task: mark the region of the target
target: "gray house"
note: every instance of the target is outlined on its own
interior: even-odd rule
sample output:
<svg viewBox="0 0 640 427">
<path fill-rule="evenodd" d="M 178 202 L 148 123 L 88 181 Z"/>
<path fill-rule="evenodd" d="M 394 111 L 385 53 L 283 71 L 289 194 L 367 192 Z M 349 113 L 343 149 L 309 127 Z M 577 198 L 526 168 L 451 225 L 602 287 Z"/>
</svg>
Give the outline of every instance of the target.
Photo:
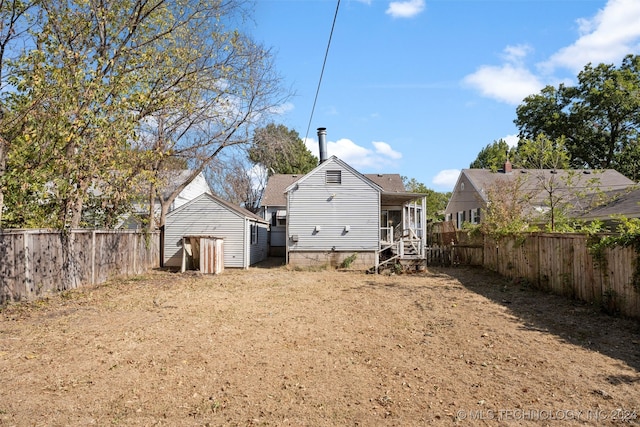
<svg viewBox="0 0 640 427">
<path fill-rule="evenodd" d="M 426 198 L 424 194 L 406 192 L 400 174 L 361 174 L 346 163 L 334 156 L 326 158 L 326 129 L 318 128 L 320 164 L 306 175 L 274 175 L 269 178 L 261 203 L 261 214 L 265 220 L 270 222 L 270 253 L 274 256 L 285 256 L 288 264 L 299 266 L 339 266 L 346 259 L 355 255 L 352 267 L 377 270 L 387 264 L 400 263 L 406 266 L 425 265 L 426 223 Z"/>
<path fill-rule="evenodd" d="M 534 218 L 542 218 L 549 209 L 549 192 L 551 188 L 556 199 L 561 199 L 573 207 L 572 215 L 578 217 L 604 202 L 601 198 L 608 193 L 625 190 L 636 184 L 620 173 L 612 169 L 600 170 L 513 169 L 507 160 L 504 168 L 495 172 L 487 169 L 462 169 L 445 212 L 445 221 L 453 221 L 459 230 L 465 222 L 478 225 L 481 221 L 481 213 L 488 203 L 487 192 L 493 189 L 501 189 L 518 188 L 520 198 L 527 200 L 529 212 Z"/>
<path fill-rule="evenodd" d="M 634 186 L 622 191 L 618 191 L 608 195 L 611 201 L 603 205 L 586 212 L 579 218 L 588 221 L 600 220 L 614 232 L 618 223 L 617 216 L 622 216 L 629 219 L 634 218 L 640 218 L 640 189 Z"/>
<path fill-rule="evenodd" d="M 214 195 L 204 193 L 169 213 L 166 218 L 163 241 L 163 266 L 173 268 L 180 268 L 182 264 L 182 244 L 184 236 L 213 236 L 224 239 L 223 247 L 224 257 L 224 268 L 246 268 L 265 259 L 267 255 L 268 222 L 248 210 L 232 204 Z"/>
<path fill-rule="evenodd" d="M 424 230 L 426 212 L 421 208 L 426 205 L 423 194 L 405 192 L 399 175 L 376 175 L 370 178 L 358 172 L 337 157 L 333 156 L 323 161 L 313 170 L 285 188 L 286 203 L 286 255 L 288 264 L 301 266 L 322 265 L 338 266 L 347 258 L 357 253 L 353 267 L 378 269 L 382 265 L 395 260 L 402 263 L 424 263 L 426 234 Z"/>
</svg>

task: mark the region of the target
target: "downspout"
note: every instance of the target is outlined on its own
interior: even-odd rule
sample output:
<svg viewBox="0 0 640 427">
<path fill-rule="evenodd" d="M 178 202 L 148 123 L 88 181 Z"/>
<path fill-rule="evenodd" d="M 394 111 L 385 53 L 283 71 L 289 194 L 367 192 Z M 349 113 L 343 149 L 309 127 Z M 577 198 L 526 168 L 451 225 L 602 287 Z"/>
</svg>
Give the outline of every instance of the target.
<svg viewBox="0 0 640 427">
<path fill-rule="evenodd" d="M 286 192 L 286 202 L 285 209 L 286 207 L 285 238 L 285 265 L 289 265 L 289 246 L 290 240 L 289 233 L 290 213 L 289 204 L 290 192 Z"/>
<path fill-rule="evenodd" d="M 381 232 L 381 194 L 378 190 L 378 201 L 377 206 L 378 204 L 377 227 L 377 244 L 375 252 L 375 273 L 378 274 L 379 270 L 379 265 L 380 259 L 379 261 L 381 250 L 381 242 L 380 238 Z"/>
<path fill-rule="evenodd" d="M 251 261 L 251 220 L 245 217 L 244 224 L 245 224 L 244 229 L 245 237 L 248 236 L 249 238 L 245 240 L 248 244 L 244 246 L 244 269 L 247 270 L 249 269 L 249 264 Z"/>
</svg>

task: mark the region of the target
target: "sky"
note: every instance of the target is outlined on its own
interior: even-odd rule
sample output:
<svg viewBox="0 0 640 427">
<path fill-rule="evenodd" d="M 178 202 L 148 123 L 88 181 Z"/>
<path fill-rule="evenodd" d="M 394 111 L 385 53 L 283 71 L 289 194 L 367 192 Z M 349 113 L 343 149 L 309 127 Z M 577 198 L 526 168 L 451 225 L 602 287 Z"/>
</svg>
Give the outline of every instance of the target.
<svg viewBox="0 0 640 427">
<path fill-rule="evenodd" d="M 503 138 L 511 145 L 517 145 L 516 108 L 526 96 L 538 93 L 545 85 L 575 84 L 579 72 L 588 64 L 608 63 L 618 66 L 626 54 L 640 54 L 640 0 L 257 0 L 249 32 L 256 41 L 271 49 L 275 68 L 284 86 L 292 95 L 272 121 L 297 131 L 314 155 L 318 155 L 317 128 L 327 128 L 327 152 L 345 161 L 361 173 L 398 173 L 437 191 L 452 191 L 461 169 L 468 168 L 483 147 Z"/>
</svg>

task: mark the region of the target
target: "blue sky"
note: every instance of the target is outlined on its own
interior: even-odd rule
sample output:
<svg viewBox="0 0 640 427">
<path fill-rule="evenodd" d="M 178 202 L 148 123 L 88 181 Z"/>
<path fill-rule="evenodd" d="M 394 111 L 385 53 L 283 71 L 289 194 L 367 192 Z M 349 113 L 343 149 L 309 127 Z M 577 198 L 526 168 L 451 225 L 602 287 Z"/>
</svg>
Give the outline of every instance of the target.
<svg viewBox="0 0 640 427">
<path fill-rule="evenodd" d="M 317 155 L 317 127 L 327 127 L 328 154 L 337 156 L 363 173 L 400 173 L 438 191 L 452 191 L 460 170 L 468 167 L 483 147 L 500 138 L 516 144 L 515 109 L 526 95 L 537 93 L 547 84 L 572 83 L 587 63 L 610 63 L 619 65 L 625 54 L 640 54 L 640 0 L 341 0 L 313 118 L 311 114 L 338 0 L 257 0 L 251 32 L 255 39 L 272 49 L 277 71 L 294 94 L 274 121 L 298 132 L 302 138 L 308 135 L 307 146 Z"/>
</svg>

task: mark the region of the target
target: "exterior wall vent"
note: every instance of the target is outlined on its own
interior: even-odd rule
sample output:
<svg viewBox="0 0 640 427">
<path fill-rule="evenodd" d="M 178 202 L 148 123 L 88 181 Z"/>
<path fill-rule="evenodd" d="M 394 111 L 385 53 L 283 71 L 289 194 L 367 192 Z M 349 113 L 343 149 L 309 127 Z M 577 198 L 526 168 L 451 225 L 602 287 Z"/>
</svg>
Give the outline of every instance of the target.
<svg viewBox="0 0 640 427">
<path fill-rule="evenodd" d="M 326 171 L 326 181 L 324 181 L 328 184 L 341 184 L 341 171 L 339 170 L 330 170 Z"/>
</svg>

